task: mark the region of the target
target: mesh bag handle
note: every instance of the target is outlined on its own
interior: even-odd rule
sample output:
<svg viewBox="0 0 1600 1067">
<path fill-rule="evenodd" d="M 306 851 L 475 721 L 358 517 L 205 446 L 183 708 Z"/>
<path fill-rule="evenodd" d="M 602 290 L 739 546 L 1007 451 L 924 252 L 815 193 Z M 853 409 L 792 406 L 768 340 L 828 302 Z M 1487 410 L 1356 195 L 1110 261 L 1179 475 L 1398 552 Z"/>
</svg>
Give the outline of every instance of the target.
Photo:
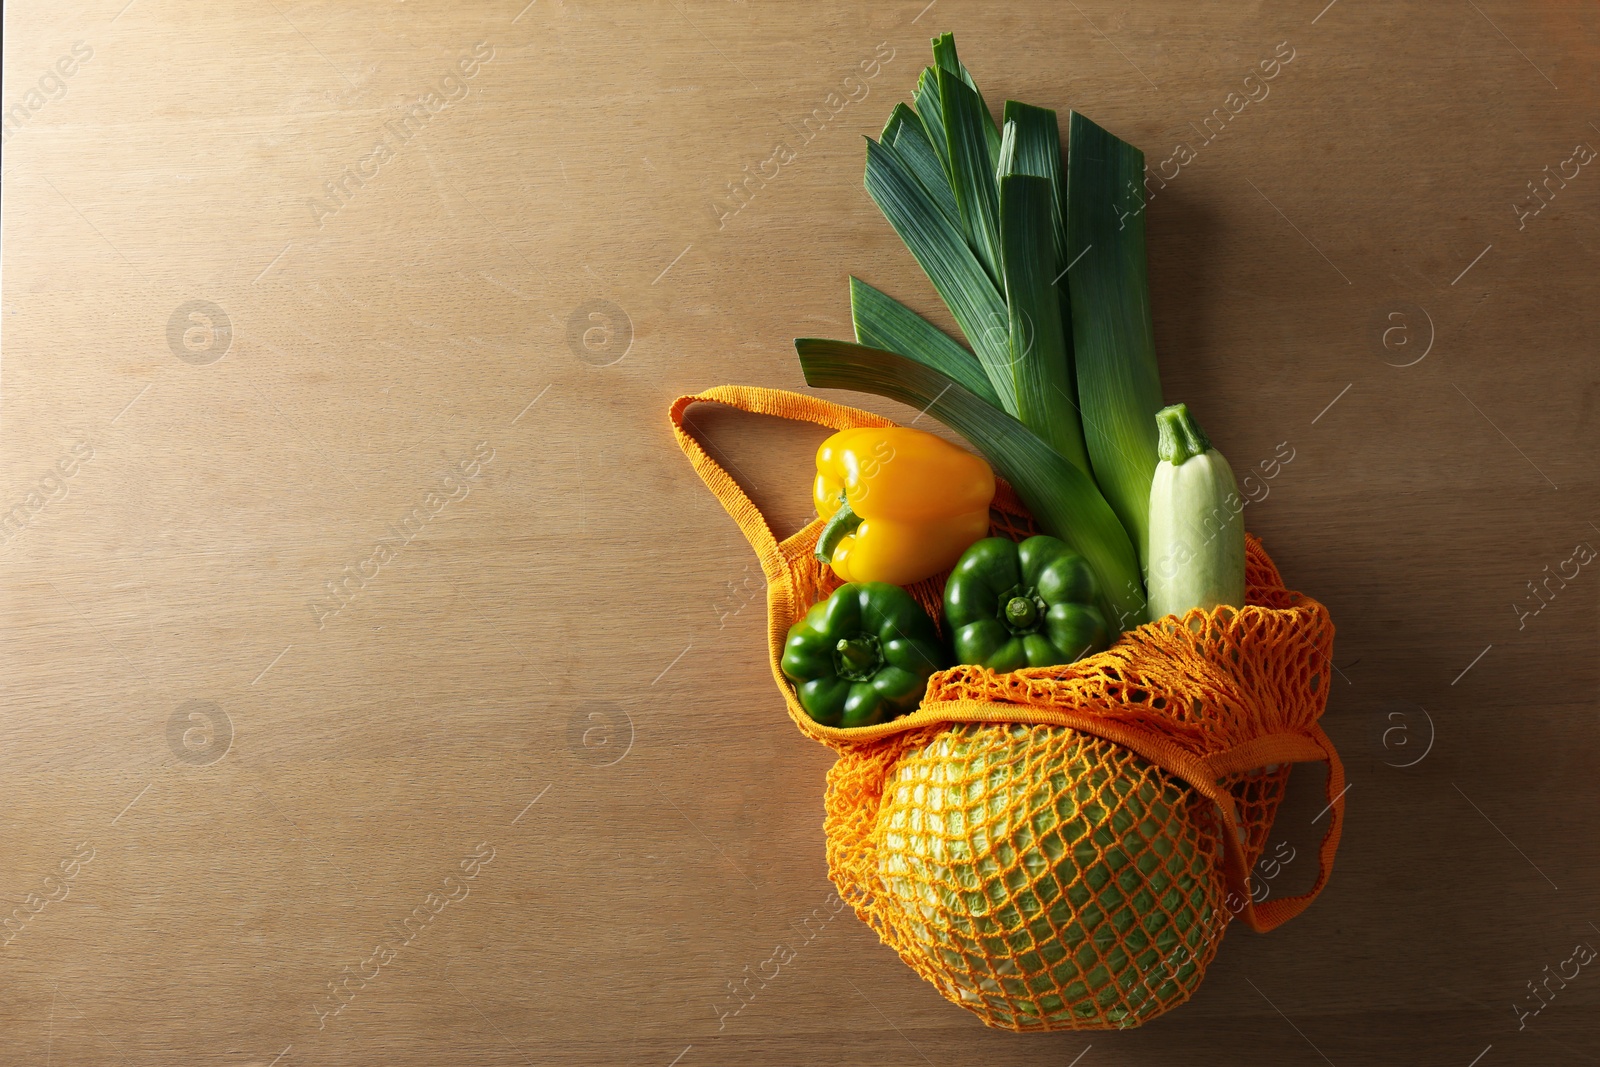
<svg viewBox="0 0 1600 1067">
<path fill-rule="evenodd" d="M 773 656 L 773 671 L 798 726 L 812 737 L 839 750 L 873 742 L 935 723 L 1020 723 L 1059 726 L 1098 736 L 1122 746 L 1182 780 L 1217 806 L 1223 826 L 1224 874 L 1228 889 L 1245 900 L 1239 913 L 1256 932 L 1268 932 L 1306 910 L 1328 881 L 1342 831 L 1345 781 L 1342 764 L 1333 743 L 1315 721 L 1295 730 L 1261 734 L 1226 750 L 1201 754 L 1162 734 L 1125 722 L 1115 722 L 1089 709 L 965 699 L 926 701 L 917 711 L 887 723 L 847 730 L 817 725 L 801 712 Z M 1329 824 L 1319 848 L 1319 870 L 1312 888 L 1303 894 L 1270 899 L 1257 907 L 1251 894 L 1250 871 L 1234 797 L 1222 781 L 1229 775 L 1273 764 L 1326 762 Z M 741 487 L 686 428 L 688 407 L 698 402 L 715 402 L 741 411 L 809 422 L 836 430 L 896 425 L 887 418 L 807 395 L 760 387 L 726 385 L 676 398 L 668 413 L 676 438 L 697 473 L 740 528 L 756 552 L 769 585 L 769 615 L 776 618 L 794 614 L 795 585 L 789 562 L 765 517 Z"/>
<path fill-rule="evenodd" d="M 1246 904 L 1242 912 L 1248 924 L 1257 932 L 1268 932 L 1302 913 L 1320 894 L 1330 875 L 1342 831 L 1345 784 L 1343 767 L 1335 746 L 1320 725 L 1313 722 L 1306 733 L 1268 735 L 1219 754 L 1214 754 L 1201 761 L 1215 779 L 1237 771 L 1250 770 L 1273 763 L 1326 762 L 1328 770 L 1325 788 L 1329 825 L 1320 844 L 1318 872 L 1312 887 L 1303 894 L 1272 898 L 1257 906 L 1252 899 L 1248 868 L 1239 839 L 1235 808 L 1230 804 L 1223 807 L 1226 827 L 1227 878 L 1230 889 L 1242 893 Z M 1228 790 L 1211 787 L 1231 802 Z"/>
<path fill-rule="evenodd" d="M 835 430 L 894 426 L 890 419 L 811 396 L 767 388 L 728 385 L 715 387 L 698 394 L 680 396 L 670 407 L 669 416 L 676 439 L 693 467 L 754 548 L 769 584 L 781 583 L 787 593 L 792 585 L 778 542 L 763 514 L 739 485 L 686 428 L 688 407 L 697 402 L 714 402 L 748 413 L 768 415 L 815 424 Z"/>
</svg>

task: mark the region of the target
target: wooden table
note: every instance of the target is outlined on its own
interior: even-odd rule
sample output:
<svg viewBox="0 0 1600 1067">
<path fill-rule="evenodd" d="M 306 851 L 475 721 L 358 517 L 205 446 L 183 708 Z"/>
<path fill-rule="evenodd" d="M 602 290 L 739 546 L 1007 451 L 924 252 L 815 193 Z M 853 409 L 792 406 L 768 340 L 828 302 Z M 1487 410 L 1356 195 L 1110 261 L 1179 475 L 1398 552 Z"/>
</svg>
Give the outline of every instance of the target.
<svg viewBox="0 0 1600 1067">
<path fill-rule="evenodd" d="M 1278 1064 L 1569 1064 L 1600 1059 L 1600 971 L 1549 983 L 1578 942 L 1600 947 L 1596 572 L 1575 546 L 1600 544 L 1595 258 L 1600 242 L 1596 8 L 1570 3 L 1019 4 L 624 4 L 31 2 L 7 6 L 3 362 L 3 715 L 0 874 L 11 914 L 0 962 L 0 1062 L 22 1064 Z M 727 381 L 803 389 L 790 338 L 849 335 L 846 276 L 853 272 L 948 324 L 931 289 L 861 189 L 863 149 L 948 28 L 989 96 L 1078 109 L 1138 145 L 1170 176 L 1149 205 L 1151 274 L 1166 396 L 1189 402 L 1239 471 L 1293 450 L 1246 516 L 1293 584 L 1327 602 L 1340 628 L 1327 726 L 1347 760 L 1349 820 L 1333 884 L 1307 915 L 1267 938 L 1234 930 L 1194 1001 L 1137 1032 L 1019 1036 L 986 1030 L 913 975 L 850 913 L 831 910 L 819 802 L 829 755 L 786 722 L 763 657 L 764 605 L 756 560 L 671 442 L 664 413 L 673 396 Z M 784 534 L 808 519 L 807 468 L 821 432 L 700 407 L 693 416 Z M 1317 773 L 1304 773 L 1274 833 L 1307 851 L 1320 830 Z M 781 947 L 794 955 L 751 999 L 744 981 Z"/>
</svg>

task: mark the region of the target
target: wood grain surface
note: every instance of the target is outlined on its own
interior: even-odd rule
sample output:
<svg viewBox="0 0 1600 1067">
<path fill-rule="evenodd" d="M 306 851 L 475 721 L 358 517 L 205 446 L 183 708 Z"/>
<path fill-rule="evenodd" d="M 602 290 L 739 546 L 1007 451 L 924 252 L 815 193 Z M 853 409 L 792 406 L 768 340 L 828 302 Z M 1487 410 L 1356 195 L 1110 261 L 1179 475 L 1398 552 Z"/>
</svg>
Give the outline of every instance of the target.
<svg viewBox="0 0 1600 1067">
<path fill-rule="evenodd" d="M 1597 252 L 1600 248 L 1600 8 L 1572 2 L 964 3 L 648 3 L 26 0 L 6 5 L 0 496 L 0 895 L 0 1064 L 1118 1065 L 1579 1064 L 1600 1061 L 1600 964 L 1570 974 L 1576 945 L 1600 946 L 1599 625 L 1600 527 Z M 1347 761 L 1349 819 L 1332 884 L 1309 913 L 1268 937 L 1234 929 L 1194 1001 L 1135 1032 L 1020 1036 L 987 1030 L 915 976 L 830 894 L 819 814 L 828 754 L 788 723 L 763 657 L 763 589 L 753 555 L 673 444 L 664 413 L 673 396 L 727 381 L 803 389 L 791 338 L 850 335 L 846 278 L 852 272 L 949 325 L 935 294 L 862 190 L 863 150 L 948 29 L 993 106 L 1009 97 L 1089 114 L 1165 168 L 1148 210 L 1156 331 L 1167 399 L 1187 401 L 1237 469 L 1258 474 L 1248 518 L 1294 586 L 1327 602 L 1340 629 L 1327 727 Z M 807 473 L 821 431 L 698 407 L 693 419 L 784 534 L 808 520 Z M 1309 857 L 1322 801 L 1309 772 L 1273 832 Z M 888 401 L 844 395 L 845 402 L 910 417 Z"/>
</svg>

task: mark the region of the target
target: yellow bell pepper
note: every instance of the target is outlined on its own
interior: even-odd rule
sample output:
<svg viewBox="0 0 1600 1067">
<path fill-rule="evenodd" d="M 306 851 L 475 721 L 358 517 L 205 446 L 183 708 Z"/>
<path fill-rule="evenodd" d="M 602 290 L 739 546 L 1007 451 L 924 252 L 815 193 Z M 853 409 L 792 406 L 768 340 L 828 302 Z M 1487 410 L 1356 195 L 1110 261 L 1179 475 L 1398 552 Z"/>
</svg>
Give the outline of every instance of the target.
<svg viewBox="0 0 1600 1067">
<path fill-rule="evenodd" d="M 981 458 L 928 433 L 905 427 L 847 429 L 828 438 L 818 450 L 813 495 L 818 514 L 828 519 L 818 540 L 816 556 L 846 582 L 881 582 L 905 586 L 952 567 L 967 547 L 987 535 L 996 480 L 989 465 Z"/>
</svg>

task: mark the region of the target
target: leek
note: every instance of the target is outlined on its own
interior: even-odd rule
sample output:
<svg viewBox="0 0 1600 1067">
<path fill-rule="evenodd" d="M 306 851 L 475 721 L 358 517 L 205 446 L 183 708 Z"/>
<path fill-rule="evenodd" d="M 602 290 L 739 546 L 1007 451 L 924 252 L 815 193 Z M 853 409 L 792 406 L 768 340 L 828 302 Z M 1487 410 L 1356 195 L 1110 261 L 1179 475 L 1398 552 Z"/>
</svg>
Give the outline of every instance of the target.
<svg viewBox="0 0 1600 1067">
<path fill-rule="evenodd" d="M 999 291 L 955 224 L 933 205 L 926 190 L 894 149 L 868 138 L 865 188 L 932 282 L 975 351 L 1005 411 L 1016 413 L 1007 336 L 1008 313 Z"/>
<path fill-rule="evenodd" d="M 1065 224 L 1074 359 L 1084 435 L 1095 478 L 1143 556 L 1148 546 L 1150 488 L 1157 461 L 1155 414 L 1162 405 L 1149 296 L 1145 240 L 1143 154 L 1074 111 L 1069 122 Z"/>
<path fill-rule="evenodd" d="M 1057 400 L 1058 419 L 1071 427 L 1071 434 L 1082 453 L 1063 452 L 1087 471 L 1091 470 L 1083 438 L 1076 371 L 1072 345 L 1070 298 L 1066 277 L 1064 203 L 1065 185 L 1062 170 L 1059 128 L 1055 111 L 1013 101 L 1006 101 L 1002 152 L 997 166 L 1001 181 L 1009 174 L 1029 174 L 1048 179 L 1050 184 L 1050 243 L 1054 251 L 1052 276 L 1064 328 L 1062 359 L 1066 367 L 1064 375 L 1052 379 L 1052 386 L 1066 403 L 1063 408 Z"/>
<path fill-rule="evenodd" d="M 941 67 L 938 72 L 950 178 L 967 241 L 996 282 L 1000 282 L 999 251 L 999 214 L 994 161 L 989 150 L 985 128 L 992 122 L 984 111 L 981 99 L 956 73 Z"/>
<path fill-rule="evenodd" d="M 1069 403 L 1072 370 L 1067 350 L 1057 287 L 1053 279 L 1055 258 L 1051 220 L 1052 189 L 1048 178 L 1015 173 L 1002 178 L 1000 202 L 1004 273 L 1009 322 L 1009 342 L 1018 419 L 1086 475 L 1091 470 L 1078 413 Z"/>
</svg>

